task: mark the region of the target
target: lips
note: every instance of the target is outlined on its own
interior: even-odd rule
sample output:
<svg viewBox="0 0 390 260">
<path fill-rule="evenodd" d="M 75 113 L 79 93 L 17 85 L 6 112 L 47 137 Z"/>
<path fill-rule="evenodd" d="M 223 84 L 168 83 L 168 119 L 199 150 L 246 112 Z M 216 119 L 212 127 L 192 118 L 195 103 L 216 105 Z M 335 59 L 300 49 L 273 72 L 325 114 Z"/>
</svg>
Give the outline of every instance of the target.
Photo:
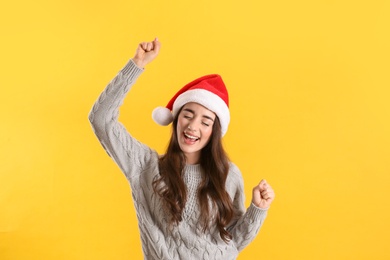
<svg viewBox="0 0 390 260">
<path fill-rule="evenodd" d="M 196 136 L 191 135 L 185 132 L 184 133 L 185 140 L 190 142 L 193 143 L 199 140 L 200 138 Z"/>
</svg>

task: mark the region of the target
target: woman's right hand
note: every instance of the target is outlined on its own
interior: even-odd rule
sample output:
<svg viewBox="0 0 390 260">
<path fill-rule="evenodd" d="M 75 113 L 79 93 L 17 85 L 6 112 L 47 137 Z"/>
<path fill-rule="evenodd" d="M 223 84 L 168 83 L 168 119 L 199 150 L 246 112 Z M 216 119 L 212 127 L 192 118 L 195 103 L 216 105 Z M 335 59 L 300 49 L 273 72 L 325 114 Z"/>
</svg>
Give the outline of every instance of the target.
<svg viewBox="0 0 390 260">
<path fill-rule="evenodd" d="M 161 45 L 161 44 L 156 37 L 153 42 L 143 42 L 139 44 L 136 50 L 136 52 L 132 60 L 133 60 L 136 65 L 140 68 L 143 68 L 152 61 L 156 58 L 159 52 Z"/>
</svg>

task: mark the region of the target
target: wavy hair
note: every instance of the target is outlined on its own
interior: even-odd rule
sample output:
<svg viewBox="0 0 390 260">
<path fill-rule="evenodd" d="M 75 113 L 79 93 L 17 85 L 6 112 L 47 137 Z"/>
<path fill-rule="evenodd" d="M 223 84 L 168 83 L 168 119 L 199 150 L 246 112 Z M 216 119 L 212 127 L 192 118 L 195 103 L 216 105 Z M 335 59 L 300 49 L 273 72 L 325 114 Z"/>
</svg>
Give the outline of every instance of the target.
<svg viewBox="0 0 390 260">
<path fill-rule="evenodd" d="M 225 185 L 229 169 L 229 160 L 221 141 L 222 136 L 220 123 L 218 117 L 216 117 L 211 134 L 210 139 L 206 146 L 202 149 L 200 159 L 200 165 L 203 171 L 203 177 L 198 189 L 198 197 L 200 208 L 200 222 L 203 232 L 209 230 L 211 224 L 215 224 L 219 231 L 222 239 L 226 242 L 231 240 L 232 236 L 225 228 L 234 217 L 234 210 L 232 200 L 226 190 Z M 156 193 L 163 199 L 164 205 L 171 215 L 170 224 L 178 224 L 182 219 L 182 214 L 186 204 L 187 194 L 187 189 L 182 177 L 183 172 L 186 162 L 185 156 L 179 146 L 177 138 L 177 125 L 180 111 L 174 119 L 172 125 L 172 135 L 165 154 L 159 160 L 160 177 L 153 182 L 153 187 Z"/>
</svg>

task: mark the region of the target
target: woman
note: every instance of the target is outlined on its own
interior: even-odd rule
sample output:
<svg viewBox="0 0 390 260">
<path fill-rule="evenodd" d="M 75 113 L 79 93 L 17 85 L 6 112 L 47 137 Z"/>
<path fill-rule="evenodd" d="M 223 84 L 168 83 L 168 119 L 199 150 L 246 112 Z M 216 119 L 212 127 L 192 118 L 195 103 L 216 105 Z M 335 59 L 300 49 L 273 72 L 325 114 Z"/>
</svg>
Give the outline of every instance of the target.
<svg viewBox="0 0 390 260">
<path fill-rule="evenodd" d="M 230 119 L 227 90 L 220 76 L 215 74 L 202 77 L 191 82 L 178 91 L 165 108 L 159 107 L 153 111 L 153 120 L 162 125 L 172 124 L 172 135 L 166 153 L 160 157 L 154 150 L 132 137 L 118 121 L 119 108 L 128 92 L 147 64 L 156 58 L 160 49 L 160 41 L 156 40 L 142 43 L 137 48 L 135 55 L 110 83 L 96 102 L 90 113 L 89 118 L 95 133 L 104 148 L 122 170 L 130 184 L 137 215 L 145 259 L 236 259 L 238 253 L 254 239 L 266 216 L 267 211 L 274 198 L 273 188 L 263 179 L 253 190 L 252 202 L 248 209 L 244 209 L 244 194 L 242 177 L 238 168 L 229 161 L 221 143 L 221 139 L 227 130 Z"/>
</svg>

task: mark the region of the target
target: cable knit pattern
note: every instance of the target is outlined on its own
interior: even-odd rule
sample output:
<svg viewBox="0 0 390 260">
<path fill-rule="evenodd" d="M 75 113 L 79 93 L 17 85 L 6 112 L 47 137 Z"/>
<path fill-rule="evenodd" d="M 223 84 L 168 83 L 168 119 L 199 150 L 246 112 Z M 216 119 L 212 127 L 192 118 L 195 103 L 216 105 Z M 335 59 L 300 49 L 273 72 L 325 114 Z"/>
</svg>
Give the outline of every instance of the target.
<svg viewBox="0 0 390 260">
<path fill-rule="evenodd" d="M 188 198 L 183 214 L 183 220 L 176 226 L 171 227 L 168 223 L 168 214 L 163 210 L 161 198 L 153 192 L 152 181 L 159 176 L 158 161 L 159 156 L 156 151 L 143 144 L 131 136 L 122 124 L 118 122 L 119 110 L 126 95 L 143 70 L 139 68 L 131 60 L 109 84 L 96 101 L 89 115 L 89 120 L 98 139 L 108 154 L 116 163 L 125 175 L 130 184 L 139 227 L 143 250 L 144 258 L 149 260 L 178 259 L 188 260 L 197 259 L 227 260 L 236 258 L 239 252 L 255 238 L 266 216 L 267 211 L 256 207 L 252 204 L 245 211 L 244 202 L 243 180 L 239 170 L 232 162 L 226 184 L 226 189 L 232 199 L 237 215 L 227 228 L 234 238 L 228 244 L 221 239 L 218 229 L 214 226 L 208 233 L 203 233 L 198 222 L 200 218 L 200 211 L 197 192 L 201 179 L 202 170 L 200 165 L 187 165 L 184 170 L 183 179 L 187 188 Z"/>
</svg>

